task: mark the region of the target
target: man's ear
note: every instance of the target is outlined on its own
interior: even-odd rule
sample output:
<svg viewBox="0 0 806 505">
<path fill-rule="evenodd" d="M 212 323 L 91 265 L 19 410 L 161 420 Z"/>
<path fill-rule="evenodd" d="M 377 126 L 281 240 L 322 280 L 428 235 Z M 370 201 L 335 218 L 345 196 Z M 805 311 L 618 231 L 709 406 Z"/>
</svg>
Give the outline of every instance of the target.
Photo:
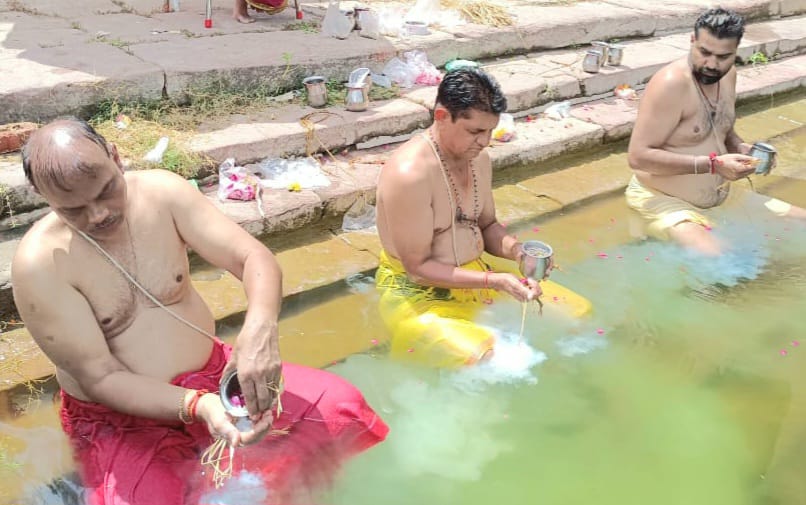
<svg viewBox="0 0 806 505">
<path fill-rule="evenodd" d="M 434 113 L 434 117 L 436 121 L 443 121 L 447 119 L 450 119 L 450 114 L 448 110 L 443 107 L 437 107 L 435 108 Z"/>
<path fill-rule="evenodd" d="M 116 145 L 110 143 L 109 148 L 111 157 L 121 171 L 124 172 L 125 170 L 121 161 Z"/>
</svg>

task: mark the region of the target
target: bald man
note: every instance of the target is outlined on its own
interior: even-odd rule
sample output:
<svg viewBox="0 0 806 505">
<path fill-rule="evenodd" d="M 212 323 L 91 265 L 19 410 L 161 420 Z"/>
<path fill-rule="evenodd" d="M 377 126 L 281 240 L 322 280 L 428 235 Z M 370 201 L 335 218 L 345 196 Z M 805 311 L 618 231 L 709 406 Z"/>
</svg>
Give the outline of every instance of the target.
<svg viewBox="0 0 806 505">
<path fill-rule="evenodd" d="M 124 173 L 117 150 L 82 120 L 71 118 L 51 122 L 33 134 L 23 150 L 23 165 L 28 182 L 46 199 L 52 210 L 29 230 L 21 242 L 11 265 L 15 303 L 31 335 L 56 367 L 62 394 L 62 422 L 75 450 L 85 484 L 90 490 L 90 503 L 167 504 L 197 503 L 202 487 L 199 454 L 218 437 L 237 447 L 263 440 L 270 428 L 294 428 L 282 441 L 250 446 L 241 460 L 248 470 L 272 467 L 271 476 L 282 476 L 290 486 L 295 471 L 309 473 L 314 460 L 329 450 L 352 454 L 383 439 L 387 430 L 353 387 L 327 372 L 281 363 L 278 342 L 278 319 L 281 302 L 281 271 L 275 258 L 268 249 L 221 213 L 185 180 L 163 169 Z M 214 337 L 214 317 L 190 281 L 187 247 L 217 267 L 227 270 L 242 281 L 249 304 L 234 350 Z M 216 395 L 221 375 L 236 368 L 252 427 L 240 432 Z M 285 381 L 284 412 L 275 419 L 281 373 Z"/>
</svg>

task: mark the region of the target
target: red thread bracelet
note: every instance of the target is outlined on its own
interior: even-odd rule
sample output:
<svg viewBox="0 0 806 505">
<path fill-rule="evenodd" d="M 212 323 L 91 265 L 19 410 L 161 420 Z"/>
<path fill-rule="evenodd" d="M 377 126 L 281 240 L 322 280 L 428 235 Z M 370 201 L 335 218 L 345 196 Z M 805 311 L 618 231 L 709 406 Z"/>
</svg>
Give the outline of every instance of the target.
<svg viewBox="0 0 806 505">
<path fill-rule="evenodd" d="M 485 270 L 484 273 L 484 287 L 485 289 L 489 289 L 488 279 L 489 277 L 489 271 Z"/>
<path fill-rule="evenodd" d="M 196 411 L 199 399 L 205 394 L 210 392 L 206 389 L 201 389 L 196 391 L 195 392 L 193 398 L 189 401 L 188 410 L 189 416 L 194 422 L 196 419 Z"/>
<path fill-rule="evenodd" d="M 717 173 L 715 168 L 717 163 L 718 163 L 717 156 L 718 156 L 716 152 L 711 152 L 709 155 L 709 162 L 710 168 L 708 173 L 713 174 Z"/>
</svg>

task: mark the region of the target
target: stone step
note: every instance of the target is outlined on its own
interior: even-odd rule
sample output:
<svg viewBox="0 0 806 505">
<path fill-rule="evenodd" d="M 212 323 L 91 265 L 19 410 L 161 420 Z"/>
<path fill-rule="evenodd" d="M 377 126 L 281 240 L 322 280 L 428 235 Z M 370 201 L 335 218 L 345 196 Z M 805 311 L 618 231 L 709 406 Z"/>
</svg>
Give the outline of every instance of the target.
<svg viewBox="0 0 806 505">
<path fill-rule="evenodd" d="M 263 158 L 295 156 L 317 151 L 335 150 L 365 142 L 380 144 L 399 139 L 428 124 L 436 93 L 436 87 L 420 87 L 405 91 L 401 98 L 372 104 L 368 111 L 356 113 L 337 105 L 323 111 L 296 104 L 268 108 L 263 112 L 209 120 L 200 127 L 200 131 L 191 141 L 190 148 L 218 162 L 231 157 L 242 163 L 249 163 Z M 484 65 L 500 82 L 509 102 L 509 111 L 520 117 L 537 111 L 547 103 L 568 100 L 579 103 L 611 93 L 615 85 L 626 84 L 639 88 L 663 65 L 685 54 L 688 48 L 690 32 L 627 42 L 623 66 L 605 67 L 597 74 L 586 74 L 579 65 L 585 49 L 546 52 L 528 55 L 504 62 L 491 62 Z M 806 18 L 798 16 L 777 20 L 749 24 L 738 54 L 746 61 L 755 53 L 760 52 L 779 60 L 806 52 Z M 0 160 L 0 190 L 7 204 L 0 207 L 0 218 L 6 217 L 5 207 L 10 207 L 16 215 L 43 206 L 43 200 L 26 185 L 17 156 L 2 156 Z M 613 140 L 629 135 L 629 123 L 606 129 L 604 140 Z M 757 68 L 766 73 L 764 65 L 742 67 L 742 74 L 755 75 L 747 69 Z M 597 118 L 605 124 L 613 123 L 610 114 Z M 302 124 L 301 119 L 310 119 L 311 131 Z M 779 89 L 766 90 L 779 92 L 788 85 L 783 81 Z M 739 86 L 750 85 L 740 80 Z"/>
<path fill-rule="evenodd" d="M 411 49 L 424 49 L 433 63 L 439 66 L 454 58 L 479 59 L 585 44 L 592 41 L 652 36 L 680 30 L 689 31 L 703 4 L 693 0 L 659 1 L 617 0 L 535 5 L 527 1 L 512 2 L 511 9 L 517 16 L 515 26 L 496 28 L 471 24 L 438 30 L 425 37 L 366 39 L 354 34 L 342 41 L 295 28 L 292 13 L 271 16 L 251 25 L 239 25 L 225 14 L 230 2 L 215 0 L 216 22 L 215 30 L 202 29 L 202 4 L 185 4 L 182 12 L 165 14 L 154 11 L 154 2 L 97 0 L 90 11 L 46 0 L 31 0 L 23 6 L 18 2 L 0 2 L 0 32 L 5 43 L 0 47 L 0 64 L 4 78 L 0 83 L 0 123 L 26 120 L 40 122 L 59 115 L 86 112 L 104 101 L 157 100 L 164 96 L 180 98 L 195 91 L 217 87 L 246 90 L 269 86 L 276 90 L 296 88 L 304 76 L 316 74 L 343 79 L 351 69 L 366 65 L 379 72 L 391 57 Z M 806 13 L 806 0 L 734 0 L 723 3 L 754 21 Z M 322 20 L 321 4 L 306 5 L 308 20 Z"/>
<path fill-rule="evenodd" d="M 339 105 L 329 107 L 325 113 L 298 103 L 269 108 L 262 112 L 230 118 L 214 118 L 203 124 L 191 142 L 191 149 L 220 162 L 226 158 L 234 158 L 240 163 L 249 163 L 263 158 L 305 155 L 313 151 L 335 150 L 380 137 L 393 137 L 407 134 L 430 122 L 430 112 L 436 97 L 436 86 L 421 86 L 414 89 L 404 90 L 401 98 L 372 104 L 366 112 L 349 112 Z M 624 59 L 619 67 L 604 66 L 597 74 L 589 74 L 580 69 L 586 48 L 543 52 L 501 62 L 490 62 L 481 65 L 497 78 L 508 99 L 508 111 L 522 116 L 548 103 L 569 100 L 580 102 L 602 95 L 611 94 L 616 86 L 626 84 L 635 87 L 643 86 L 657 70 L 668 63 L 687 54 L 690 36 L 689 32 L 625 42 Z M 754 53 L 762 53 L 778 60 L 806 52 L 806 16 L 749 24 L 738 54 L 746 62 Z M 313 113 L 315 138 L 301 122 Z"/>
</svg>

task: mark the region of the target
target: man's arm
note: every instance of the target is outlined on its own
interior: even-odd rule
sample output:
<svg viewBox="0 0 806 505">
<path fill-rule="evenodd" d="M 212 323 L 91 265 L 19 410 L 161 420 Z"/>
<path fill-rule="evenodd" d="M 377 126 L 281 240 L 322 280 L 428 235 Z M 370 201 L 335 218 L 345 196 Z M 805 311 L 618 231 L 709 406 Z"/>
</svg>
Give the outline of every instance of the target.
<svg viewBox="0 0 806 505">
<path fill-rule="evenodd" d="M 177 175 L 164 171 L 155 172 L 155 177 L 165 195 L 169 195 L 173 218 L 179 234 L 188 246 L 211 264 L 227 270 L 242 281 L 248 302 L 244 324 L 237 338 L 235 363 L 250 415 L 255 422 L 271 407 L 276 395 L 266 385 L 270 383 L 279 384 L 281 371 L 278 330 L 278 320 L 282 299 L 282 273 L 274 256 L 267 248 L 216 208 L 206 197 Z"/>
<path fill-rule="evenodd" d="M 56 367 L 65 371 L 77 381 L 82 390 L 90 399 L 123 413 L 157 419 L 178 419 L 179 402 L 186 390 L 152 378 L 132 373 L 111 353 L 89 305 L 84 297 L 28 249 L 23 242 L 13 262 L 12 277 L 15 304 L 35 341 Z"/>
<path fill-rule="evenodd" d="M 494 198 L 491 189 L 482 195 L 482 210 L 479 219 L 479 225 L 481 229 L 484 241 L 485 251 L 492 255 L 518 262 L 521 251 L 520 244 L 514 236 L 508 234 L 504 226 L 497 221 Z M 492 171 L 489 155 L 486 151 L 483 151 L 473 163 L 479 168 L 480 177 L 484 177 L 485 181 L 482 187 L 486 188 L 491 187 Z"/>
<path fill-rule="evenodd" d="M 636 121 L 628 148 L 628 160 L 631 168 L 655 175 L 679 175 L 709 172 L 709 156 L 695 156 L 675 153 L 661 149 L 682 120 L 682 106 L 687 90 L 687 83 L 676 69 L 667 67 L 658 72 L 650 81 L 642 96 Z"/>
</svg>

